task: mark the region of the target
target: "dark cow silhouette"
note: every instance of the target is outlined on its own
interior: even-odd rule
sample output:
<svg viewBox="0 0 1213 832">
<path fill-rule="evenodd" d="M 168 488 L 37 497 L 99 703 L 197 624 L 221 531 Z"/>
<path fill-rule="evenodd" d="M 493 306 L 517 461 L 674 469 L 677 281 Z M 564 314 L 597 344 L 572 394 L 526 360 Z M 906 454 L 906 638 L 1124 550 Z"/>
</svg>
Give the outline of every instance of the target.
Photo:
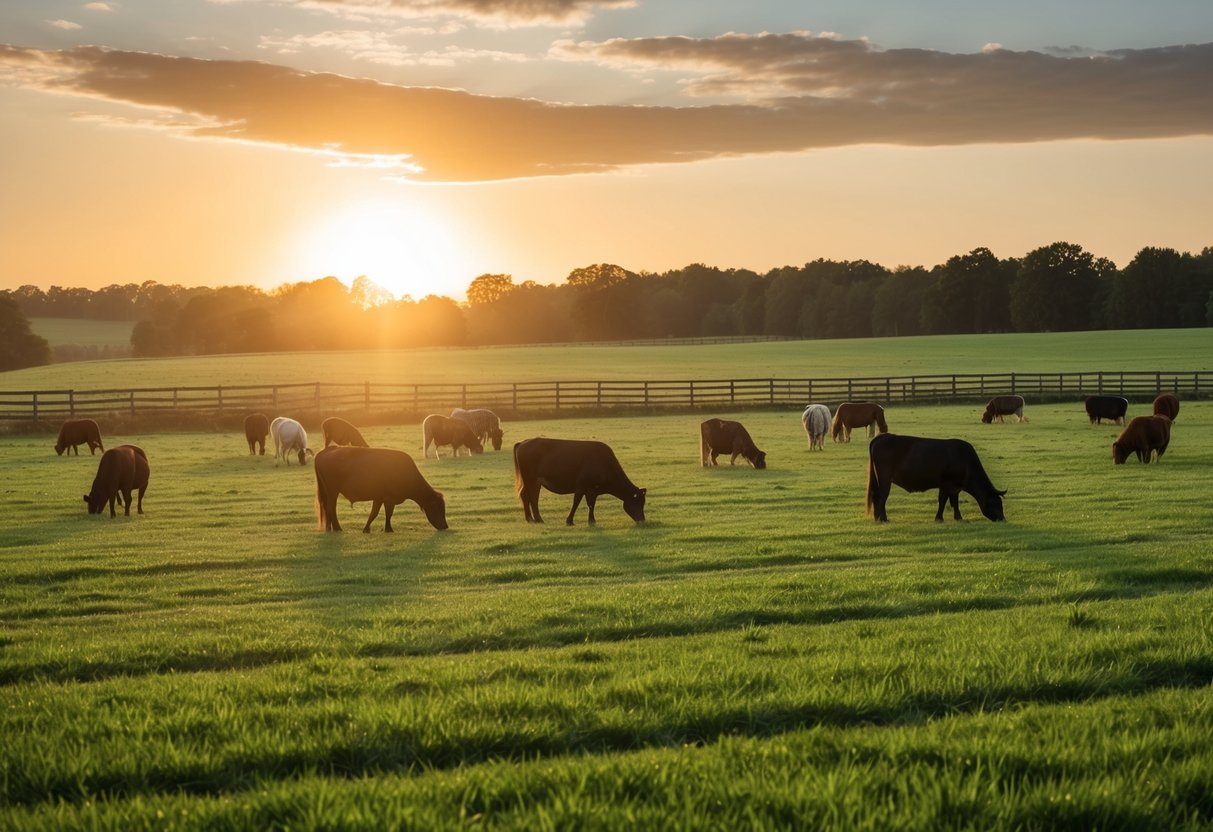
<svg viewBox="0 0 1213 832">
<path fill-rule="evenodd" d="M 61 426 L 55 446 L 57 455 L 61 455 L 66 450 L 79 456 L 78 445 L 87 444 L 91 455 L 98 449 L 104 450 L 98 426 L 94 420 L 88 419 L 68 420 Z"/>
<path fill-rule="evenodd" d="M 1018 422 L 1026 422 L 1030 420 L 1023 413 L 1025 403 L 1023 397 L 1018 395 L 1003 395 L 992 398 L 988 403 L 980 421 L 987 424 L 991 423 L 996 419 L 1000 422 L 1004 422 L 1004 416 L 1015 415 Z"/>
<path fill-rule="evenodd" d="M 832 438 L 834 442 L 849 442 L 851 430 L 858 427 L 867 427 L 869 438 L 876 433 L 887 433 L 889 429 L 885 420 L 883 408 L 875 402 L 867 401 L 863 402 L 845 402 L 839 405 L 835 413 L 832 425 Z"/>
<path fill-rule="evenodd" d="M 1154 454 L 1160 461 L 1169 444 L 1171 429 L 1171 420 L 1163 415 L 1134 417 L 1112 445 L 1112 457 L 1115 464 L 1123 464 L 1131 453 L 1136 455 L 1140 462 L 1149 464 Z"/>
<path fill-rule="evenodd" d="M 130 515 L 131 497 L 133 489 L 138 491 L 137 513 L 143 514 L 142 500 L 148 484 L 150 470 L 146 454 L 141 448 L 131 445 L 121 445 L 104 452 L 99 462 L 98 470 L 89 493 L 82 497 L 87 505 L 89 514 L 100 514 L 108 503 L 111 517 L 116 517 L 115 504 L 116 498 L 124 507 L 126 516 Z"/>
<path fill-rule="evenodd" d="M 935 520 L 942 523 L 945 504 L 950 501 L 955 520 L 961 520 L 957 496 L 961 490 L 971 495 L 987 518 L 993 521 L 1004 521 L 1002 498 L 1007 492 L 997 490 L 992 484 L 971 444 L 961 439 L 938 439 L 890 434 L 883 434 L 870 441 L 867 491 L 865 503 L 867 513 L 882 522 L 887 521 L 886 503 L 893 483 L 910 492 L 938 489 L 938 510 Z"/>
<path fill-rule="evenodd" d="M 701 455 L 701 464 L 705 466 L 716 465 L 718 455 L 725 453 L 730 454 L 730 465 L 735 464 L 736 457 L 741 456 L 751 463 L 755 469 L 766 469 L 766 454 L 757 448 L 745 427 L 740 422 L 712 418 L 701 423 L 700 449 Z"/>
<path fill-rule="evenodd" d="M 331 444 L 342 446 L 352 446 L 365 448 L 369 446 L 357 428 L 351 423 L 339 417 L 328 417 L 322 423 L 322 429 L 324 440 L 324 444 L 326 448 Z"/>
<path fill-rule="evenodd" d="M 1083 402 L 1091 424 L 1101 423 L 1105 418 L 1117 424 L 1123 424 L 1128 406 L 1128 401 L 1125 397 L 1106 395 L 1095 395 L 1087 397 Z"/>
<path fill-rule="evenodd" d="M 452 446 L 452 455 L 457 456 L 460 447 L 466 447 L 470 453 L 483 454 L 483 445 L 466 422 L 438 414 L 432 414 L 427 416 L 423 422 L 423 456 L 428 459 L 428 449 L 432 442 L 435 447 L 436 458 L 440 458 L 438 447 L 448 445 Z"/>
<path fill-rule="evenodd" d="M 382 506 L 385 512 L 385 532 L 393 532 L 391 521 L 395 506 L 407 500 L 414 500 L 421 508 L 431 525 L 438 530 L 447 530 L 444 496 L 430 486 L 421 474 L 411 456 L 401 450 L 379 448 L 344 447 L 334 445 L 324 449 L 313 457 L 317 485 L 316 504 L 319 527 L 324 530 L 342 531 L 335 512 L 338 495 L 346 497 L 351 503 L 370 500 L 373 504 L 363 530 L 368 533 Z"/>
<path fill-rule="evenodd" d="M 1162 393 L 1156 397 L 1153 403 L 1153 414 L 1166 416 L 1170 421 L 1174 422 L 1177 417 L 1180 407 L 1179 399 L 1173 393 Z"/>
<path fill-rule="evenodd" d="M 270 432 L 270 421 L 267 416 L 261 413 L 247 415 L 244 421 L 244 430 L 249 449 L 250 456 L 256 454 L 265 455 L 265 441 Z"/>
<path fill-rule="evenodd" d="M 595 524 L 595 504 L 599 495 L 608 494 L 620 499 L 627 514 L 636 522 L 643 522 L 646 490 L 635 486 L 626 475 L 612 449 L 604 443 L 596 441 L 532 438 L 515 444 L 513 451 L 516 490 L 528 522 L 543 522 L 539 510 L 538 500 L 541 487 L 558 494 L 574 494 L 574 501 L 565 523 L 573 526 L 575 512 L 584 496 L 589 510 L 588 523 Z"/>
</svg>

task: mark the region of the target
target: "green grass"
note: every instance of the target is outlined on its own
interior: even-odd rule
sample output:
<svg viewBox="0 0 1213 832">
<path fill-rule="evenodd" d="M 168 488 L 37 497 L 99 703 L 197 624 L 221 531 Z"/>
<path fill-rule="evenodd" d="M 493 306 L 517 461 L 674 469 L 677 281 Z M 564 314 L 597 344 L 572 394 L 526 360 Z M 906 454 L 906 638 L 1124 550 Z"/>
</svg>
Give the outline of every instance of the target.
<svg viewBox="0 0 1213 832">
<path fill-rule="evenodd" d="M 738 413 L 768 455 L 770 470 L 698 467 L 696 415 L 507 423 L 507 443 L 536 434 L 608 440 L 637 484 L 649 488 L 648 523 L 633 525 L 613 498 L 600 501 L 598 527 L 562 524 L 570 499 L 543 493 L 544 526 L 524 523 L 507 452 L 419 462 L 428 480 L 447 494 L 450 532 L 434 532 L 411 502 L 397 511 L 395 534 L 357 532 L 369 506 L 338 504 L 345 534 L 315 531 L 313 471 L 247 455 L 237 434 L 112 436 L 145 447 L 153 469 L 143 517 L 88 517 L 81 502 L 97 458 L 55 458 L 45 437 L 0 437 L 7 517 L 0 539 L 0 828 L 673 828 L 1197 829 L 1212 825 L 1213 531 L 1207 524 L 1213 403 L 1185 402 L 1162 464 L 1112 466 L 1109 447 L 1119 428 L 1089 425 L 1079 405 L 1028 406 L 1029 424 L 980 425 L 978 406 L 890 408 L 893 431 L 971 439 L 997 487 L 1006 488 L 1007 524 L 989 524 L 963 495 L 964 522 L 934 524 L 935 496 L 893 490 L 887 525 L 863 517 L 866 441 L 808 453 L 798 412 Z M 369 441 L 417 452 L 419 426 L 367 427 Z"/>
<path fill-rule="evenodd" d="M 30 319 L 31 328 L 35 334 L 45 338 L 51 346 L 70 345 L 129 348 L 131 334 L 134 324 L 129 321 L 109 321 L 61 318 L 37 317 Z"/>
<path fill-rule="evenodd" d="M 950 373 L 1055 372 L 1109 370 L 1213 370 L 1213 342 L 1208 329 L 994 335 L 663 346 L 573 346 L 318 353 L 262 354 L 168 359 L 120 360 L 89 363 L 86 376 L 79 365 L 57 365 L 0 373 L 0 390 L 233 385 L 300 382 L 447 383 L 542 380 L 789 378 L 827 378 Z"/>
</svg>

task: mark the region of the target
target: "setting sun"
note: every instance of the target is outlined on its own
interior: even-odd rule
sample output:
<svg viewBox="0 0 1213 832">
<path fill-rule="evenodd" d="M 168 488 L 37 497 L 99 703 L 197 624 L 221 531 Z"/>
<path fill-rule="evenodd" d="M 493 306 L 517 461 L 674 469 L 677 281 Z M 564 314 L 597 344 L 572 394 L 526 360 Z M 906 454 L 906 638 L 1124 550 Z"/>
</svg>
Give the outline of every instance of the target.
<svg viewBox="0 0 1213 832">
<path fill-rule="evenodd" d="M 421 204 L 406 194 L 397 199 L 379 198 L 354 201 L 337 206 L 303 231 L 295 243 L 293 273 L 302 277 L 335 276 L 348 285 L 363 274 L 398 298 L 408 295 L 418 299 L 429 294 L 461 296 L 475 273 L 455 228 L 441 210 Z"/>
</svg>

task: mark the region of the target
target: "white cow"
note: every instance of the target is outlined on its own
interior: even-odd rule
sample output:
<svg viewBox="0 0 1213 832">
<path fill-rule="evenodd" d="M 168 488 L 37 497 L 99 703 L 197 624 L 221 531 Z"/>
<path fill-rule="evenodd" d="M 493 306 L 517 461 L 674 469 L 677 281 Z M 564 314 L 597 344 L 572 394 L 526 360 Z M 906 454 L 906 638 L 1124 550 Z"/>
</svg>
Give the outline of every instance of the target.
<svg viewBox="0 0 1213 832">
<path fill-rule="evenodd" d="M 824 450 L 824 437 L 831 424 L 831 414 L 827 405 L 821 404 L 811 404 L 805 410 L 802 416 L 802 420 L 806 433 L 810 450 Z"/>
<path fill-rule="evenodd" d="M 276 417 L 271 423 L 270 432 L 275 448 L 275 458 L 282 458 L 289 466 L 289 456 L 292 452 L 297 453 L 300 466 L 306 464 L 306 456 L 315 454 L 308 446 L 308 441 L 306 431 L 298 421 L 285 417 Z"/>
</svg>

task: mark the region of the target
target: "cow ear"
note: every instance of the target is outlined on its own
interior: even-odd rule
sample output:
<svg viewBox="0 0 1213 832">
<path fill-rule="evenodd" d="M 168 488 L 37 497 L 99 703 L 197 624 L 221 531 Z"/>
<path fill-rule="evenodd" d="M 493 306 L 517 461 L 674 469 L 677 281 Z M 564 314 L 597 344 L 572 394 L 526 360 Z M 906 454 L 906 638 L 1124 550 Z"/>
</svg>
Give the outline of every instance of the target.
<svg viewBox="0 0 1213 832">
<path fill-rule="evenodd" d="M 89 496 L 87 495 L 83 495 L 83 499 L 87 504 L 89 500 Z"/>
<path fill-rule="evenodd" d="M 646 494 L 647 492 L 647 488 L 642 488 L 638 490 L 640 494 Z"/>
<path fill-rule="evenodd" d="M 1001 497 L 1005 496 L 1008 493 L 1007 490 L 1001 490 L 1003 491 L 998 491 L 997 494 Z"/>
</svg>

